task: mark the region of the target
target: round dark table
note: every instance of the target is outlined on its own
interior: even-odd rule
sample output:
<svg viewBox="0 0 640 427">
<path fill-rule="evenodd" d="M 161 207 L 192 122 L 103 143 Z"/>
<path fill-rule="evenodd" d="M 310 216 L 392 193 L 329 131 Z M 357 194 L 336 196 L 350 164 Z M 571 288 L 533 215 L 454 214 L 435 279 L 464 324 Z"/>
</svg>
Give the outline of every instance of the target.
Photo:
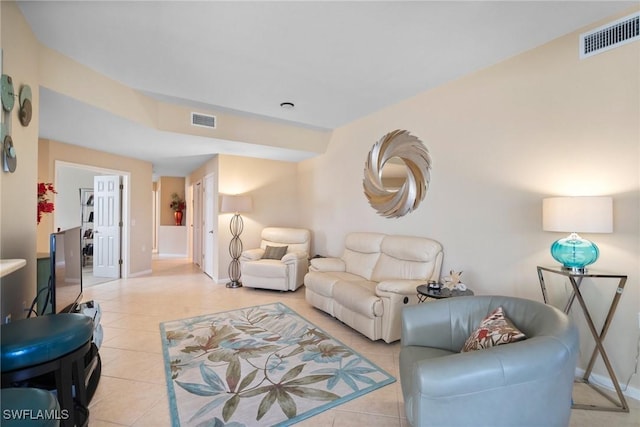
<svg viewBox="0 0 640 427">
<path fill-rule="evenodd" d="M 437 290 L 429 289 L 427 284 L 423 284 L 425 285 L 420 285 L 416 288 L 418 299 L 420 303 L 425 302 L 429 298 L 440 299 L 452 297 L 465 296 L 471 296 L 475 294 L 469 289 L 462 291 L 456 289 L 450 290 L 449 288 L 443 287 Z"/>
</svg>

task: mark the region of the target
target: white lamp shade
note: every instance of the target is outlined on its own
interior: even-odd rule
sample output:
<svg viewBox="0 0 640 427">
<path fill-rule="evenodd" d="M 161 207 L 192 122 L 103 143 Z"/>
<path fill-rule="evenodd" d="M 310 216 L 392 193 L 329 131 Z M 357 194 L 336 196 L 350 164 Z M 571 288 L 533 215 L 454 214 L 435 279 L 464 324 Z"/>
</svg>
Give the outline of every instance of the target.
<svg viewBox="0 0 640 427">
<path fill-rule="evenodd" d="M 230 213 L 251 212 L 252 208 L 252 200 L 250 196 L 244 195 L 223 195 L 221 205 L 221 213 Z"/>
<path fill-rule="evenodd" d="M 562 232 L 591 233 L 611 233 L 613 230 L 613 220 L 612 197 L 555 197 L 543 199 L 543 230 L 547 231 Z"/>
</svg>

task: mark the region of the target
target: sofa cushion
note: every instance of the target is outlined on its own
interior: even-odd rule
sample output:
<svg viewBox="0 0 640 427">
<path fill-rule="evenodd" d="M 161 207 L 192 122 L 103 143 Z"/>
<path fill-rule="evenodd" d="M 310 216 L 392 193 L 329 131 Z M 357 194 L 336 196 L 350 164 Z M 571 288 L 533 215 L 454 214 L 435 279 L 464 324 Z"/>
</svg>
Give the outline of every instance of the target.
<svg viewBox="0 0 640 427">
<path fill-rule="evenodd" d="M 256 261 L 248 262 L 243 265 L 243 274 L 249 276 L 272 278 L 276 277 L 281 278 L 286 277 L 287 273 L 287 265 L 283 263 L 278 259 L 262 259 Z"/>
<path fill-rule="evenodd" d="M 312 258 L 310 261 L 310 271 L 331 272 L 342 272 L 346 271 L 346 267 L 344 261 L 339 258 L 327 258 L 322 257 L 318 258 Z"/>
<path fill-rule="evenodd" d="M 386 235 L 385 234 L 369 232 L 354 232 L 348 234 L 345 241 L 345 248 L 358 252 L 367 253 L 376 253 L 380 252 L 380 247 L 382 242 Z"/>
<path fill-rule="evenodd" d="M 310 245 L 310 231 L 306 229 L 279 227 L 265 227 L 261 234 L 262 241 L 260 247 L 264 250 L 267 245 L 276 246 L 288 245 L 288 251 L 291 252 L 295 251 L 308 253 Z"/>
<path fill-rule="evenodd" d="M 372 276 L 373 270 L 379 257 L 379 253 L 364 254 L 364 253 L 353 251 L 345 248 L 342 258 L 345 262 L 346 271 L 352 274 L 357 275 L 365 279 L 370 280 Z"/>
<path fill-rule="evenodd" d="M 393 257 L 405 260 L 423 262 L 428 261 L 432 261 L 442 249 L 440 244 L 433 240 L 421 237 L 409 236 L 386 236 L 383 240 L 381 246 L 381 252 Z"/>
<path fill-rule="evenodd" d="M 438 242 L 428 239 L 409 236 L 386 236 L 381 243 L 381 254 L 372 274 L 372 280 L 379 281 L 392 279 L 425 280 L 431 276 L 438 261 L 438 253 L 442 250 L 441 246 Z"/>
<path fill-rule="evenodd" d="M 347 272 L 358 275 L 367 280 L 371 280 L 372 274 L 380 255 L 380 246 L 385 235 L 377 233 L 350 233 L 347 237 L 345 243 L 345 249 L 342 258 L 345 262 Z"/>
<path fill-rule="evenodd" d="M 410 261 L 394 258 L 383 253 L 379 259 L 372 274 L 372 280 L 379 281 L 383 281 L 396 279 L 413 280 L 422 280 L 426 282 L 433 268 L 433 263 Z"/>
<path fill-rule="evenodd" d="M 333 286 L 339 281 L 352 282 L 362 280 L 361 277 L 345 272 L 314 272 L 312 271 L 307 274 L 304 279 L 305 287 L 312 290 L 316 293 L 323 296 L 329 297 L 333 297 Z"/>
<path fill-rule="evenodd" d="M 526 335 L 516 328 L 513 324 L 505 315 L 502 307 L 498 307 L 483 320 L 479 326 L 469 337 L 466 341 L 461 351 L 464 352 L 488 348 L 504 344 L 512 343 L 526 339 Z"/>
<path fill-rule="evenodd" d="M 370 318 L 379 317 L 383 315 L 384 308 L 381 298 L 375 294 L 376 282 L 359 280 L 355 282 L 338 281 L 333 288 L 333 297 L 336 302 L 348 309 L 361 314 Z"/>
</svg>

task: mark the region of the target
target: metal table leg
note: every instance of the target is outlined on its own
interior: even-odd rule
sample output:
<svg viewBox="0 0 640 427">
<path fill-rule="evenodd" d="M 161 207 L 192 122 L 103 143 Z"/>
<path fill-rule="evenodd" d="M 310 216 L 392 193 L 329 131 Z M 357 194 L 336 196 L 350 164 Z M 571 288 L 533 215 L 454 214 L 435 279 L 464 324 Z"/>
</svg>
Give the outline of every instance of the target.
<svg viewBox="0 0 640 427">
<path fill-rule="evenodd" d="M 576 381 L 586 384 L 613 403 L 616 407 L 607 407 L 575 403 L 571 406 L 576 409 L 583 409 L 622 412 L 629 412 L 629 408 L 603 344 L 627 280 L 627 276 L 606 274 L 588 273 L 576 273 L 555 268 L 538 267 L 538 274 L 544 302 L 549 304 L 548 297 L 543 275 L 543 270 L 568 277 L 573 290 L 564 308 L 564 312 L 568 314 L 576 298 L 582 310 L 587 324 L 595 342 L 595 346 L 583 377 Z M 580 286 L 584 277 L 599 278 L 615 278 L 619 280 L 616 292 L 599 335 L 580 290 Z M 617 401 L 589 381 L 598 354 L 600 354 L 616 392 L 619 401 Z"/>
<path fill-rule="evenodd" d="M 569 277 L 574 289 L 575 294 L 582 309 L 591 333 L 595 341 L 596 345 L 593 351 L 589 362 L 581 381 L 586 384 L 616 405 L 616 408 L 599 407 L 594 405 L 588 405 L 574 404 L 573 407 L 580 409 L 589 409 L 613 411 L 629 412 L 629 408 L 614 371 L 604 348 L 603 342 L 612 320 L 626 282 L 626 277 L 620 279 L 620 281 L 600 334 L 598 334 L 590 314 L 574 277 Z M 596 360 L 598 352 L 601 356 L 614 387 L 619 400 L 617 401 L 589 382 L 589 378 Z"/>
</svg>

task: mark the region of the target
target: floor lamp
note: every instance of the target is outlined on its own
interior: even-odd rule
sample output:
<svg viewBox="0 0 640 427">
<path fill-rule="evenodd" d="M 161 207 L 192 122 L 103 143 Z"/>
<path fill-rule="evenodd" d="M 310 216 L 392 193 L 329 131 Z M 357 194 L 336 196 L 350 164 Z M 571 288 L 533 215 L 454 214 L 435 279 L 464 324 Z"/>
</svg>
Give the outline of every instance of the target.
<svg viewBox="0 0 640 427">
<path fill-rule="evenodd" d="M 243 221 L 240 212 L 250 212 L 252 209 L 252 200 L 250 196 L 242 195 L 222 195 L 221 212 L 234 214 L 230 222 L 230 229 L 232 236 L 229 246 L 229 253 L 232 258 L 228 270 L 230 281 L 225 286 L 229 288 L 238 288 L 243 286 L 240 280 L 241 275 L 239 259 L 242 253 L 243 249 L 242 241 L 240 239 L 240 235 L 243 230 Z"/>
</svg>

